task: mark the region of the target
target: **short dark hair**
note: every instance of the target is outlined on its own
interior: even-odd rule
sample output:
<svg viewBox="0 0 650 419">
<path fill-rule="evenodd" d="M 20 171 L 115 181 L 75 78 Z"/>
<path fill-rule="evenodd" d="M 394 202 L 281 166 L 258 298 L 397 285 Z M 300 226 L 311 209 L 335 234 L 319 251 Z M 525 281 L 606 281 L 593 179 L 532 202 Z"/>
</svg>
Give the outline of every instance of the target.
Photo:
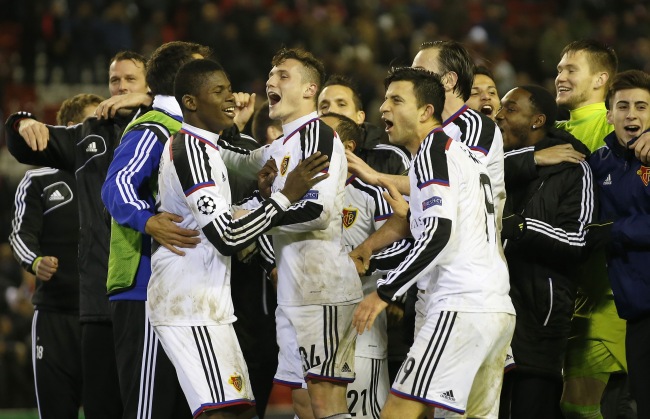
<svg viewBox="0 0 650 419">
<path fill-rule="evenodd" d="M 620 73 L 615 76 L 611 82 L 607 95 L 605 103 L 608 110 L 611 109 L 611 105 L 610 101 L 612 100 L 616 92 L 623 90 L 633 89 L 637 88 L 645 90 L 650 93 L 650 74 L 640 70 L 629 70 Z"/>
<path fill-rule="evenodd" d="M 359 125 L 354 121 L 348 117 L 344 115 L 336 113 L 330 113 L 321 116 L 321 118 L 330 117 L 337 118 L 339 122 L 335 130 L 339 135 L 341 141 L 352 140 L 356 143 L 357 147 L 361 147 L 363 145 L 364 137 L 363 131 Z"/>
<path fill-rule="evenodd" d="M 205 58 L 209 57 L 212 53 L 210 48 L 199 44 L 180 41 L 172 41 L 164 44 L 155 50 L 147 63 L 147 72 L 146 81 L 153 94 L 174 95 L 174 81 L 179 68 L 186 63 L 195 59 L 193 55 L 198 54 Z"/>
<path fill-rule="evenodd" d="M 319 60 L 311 53 L 300 48 L 291 48 L 293 49 L 281 48 L 272 59 L 272 65 L 275 66 L 279 65 L 289 59 L 293 59 L 298 61 L 303 65 L 305 69 L 302 73 L 303 79 L 316 84 L 318 91 L 320 91 L 325 79 L 325 71 L 323 63 Z"/>
<path fill-rule="evenodd" d="M 526 85 L 518 87 L 530 93 L 530 99 L 531 104 L 536 111 L 546 116 L 546 120 L 544 127 L 547 129 L 554 127 L 557 118 L 558 108 L 555 98 L 548 90 L 540 86 L 534 85 Z"/>
<path fill-rule="evenodd" d="M 354 81 L 348 77 L 338 74 L 332 74 L 323 85 L 323 89 L 329 86 L 338 85 L 346 87 L 350 89 L 352 93 L 353 102 L 358 111 L 363 111 L 363 105 L 358 91 L 358 87 Z"/>
<path fill-rule="evenodd" d="M 109 63 L 111 64 L 114 62 L 129 60 L 133 61 L 134 63 L 138 64 L 138 63 L 142 65 L 144 69 L 146 74 L 147 65 L 147 61 L 145 57 L 137 52 L 126 50 L 128 51 L 121 51 L 114 55 L 111 59 Z"/>
<path fill-rule="evenodd" d="M 195 96 L 199 94 L 200 90 L 205 89 L 204 84 L 207 77 L 211 74 L 217 72 L 226 72 L 218 62 L 207 59 L 195 59 L 182 65 L 175 76 L 174 87 L 174 95 L 182 110 L 185 110 L 182 100 L 183 96 L 187 95 L 191 95 Z"/>
<path fill-rule="evenodd" d="M 90 105 L 97 105 L 105 99 L 95 94 L 79 94 L 63 101 L 56 115 L 56 121 L 58 125 L 67 125 L 68 122 L 78 123 L 82 123 L 84 119 L 83 110 Z"/>
<path fill-rule="evenodd" d="M 492 80 L 494 81 L 495 79 L 493 74 L 486 66 L 482 65 L 478 65 L 474 67 L 474 76 L 479 75 L 483 75 L 488 77 Z"/>
<path fill-rule="evenodd" d="M 471 56 L 465 47 L 458 42 L 448 40 L 440 41 L 426 42 L 422 43 L 419 51 L 434 48 L 439 50 L 440 76 L 447 72 L 455 72 L 457 76 L 457 82 L 454 88 L 454 92 L 462 97 L 463 101 L 467 101 L 471 95 L 471 90 L 473 85 L 474 73 L 474 65 Z"/>
<path fill-rule="evenodd" d="M 392 82 L 403 81 L 409 81 L 413 84 L 413 88 L 418 107 L 421 107 L 427 104 L 432 104 L 434 108 L 434 116 L 438 122 L 442 123 L 442 111 L 444 107 L 445 99 L 445 92 L 440 80 L 440 76 L 432 72 L 420 68 L 406 67 L 390 68 L 388 75 L 385 79 L 384 83 L 386 90 Z"/>
<path fill-rule="evenodd" d="M 274 126 L 280 130 L 282 130 L 282 124 L 279 119 L 275 120 L 269 117 L 269 103 L 267 99 L 254 114 L 251 128 L 254 140 L 263 145 L 267 143 L 266 135 L 268 127 Z"/>
<path fill-rule="evenodd" d="M 561 53 L 560 58 L 566 54 L 570 55 L 580 51 L 587 52 L 587 61 L 593 74 L 598 71 L 606 71 L 609 75 L 609 79 L 605 88 L 608 89 L 612 79 L 616 74 L 618 67 L 618 59 L 615 50 L 611 47 L 599 41 L 592 39 L 585 39 L 574 41 L 565 46 Z"/>
</svg>

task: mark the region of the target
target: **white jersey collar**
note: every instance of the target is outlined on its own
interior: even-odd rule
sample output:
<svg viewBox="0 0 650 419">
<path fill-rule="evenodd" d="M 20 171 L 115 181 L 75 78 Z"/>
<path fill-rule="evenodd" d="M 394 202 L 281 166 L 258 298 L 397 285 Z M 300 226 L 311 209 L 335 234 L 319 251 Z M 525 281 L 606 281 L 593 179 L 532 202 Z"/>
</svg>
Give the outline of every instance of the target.
<svg viewBox="0 0 650 419">
<path fill-rule="evenodd" d="M 202 139 L 206 140 L 213 144 L 216 148 L 217 142 L 219 138 L 219 134 L 214 133 L 210 131 L 196 127 L 187 123 L 183 122 L 180 130 L 187 132 L 193 136 Z"/>
<path fill-rule="evenodd" d="M 283 133 L 286 139 L 301 127 L 309 122 L 314 119 L 318 119 L 318 115 L 316 111 L 310 113 L 284 125 L 283 126 Z"/>
<path fill-rule="evenodd" d="M 176 100 L 174 96 L 160 95 L 155 95 L 152 105 L 154 109 L 161 110 L 175 117 L 182 119 L 182 112 L 180 106 Z"/>
</svg>

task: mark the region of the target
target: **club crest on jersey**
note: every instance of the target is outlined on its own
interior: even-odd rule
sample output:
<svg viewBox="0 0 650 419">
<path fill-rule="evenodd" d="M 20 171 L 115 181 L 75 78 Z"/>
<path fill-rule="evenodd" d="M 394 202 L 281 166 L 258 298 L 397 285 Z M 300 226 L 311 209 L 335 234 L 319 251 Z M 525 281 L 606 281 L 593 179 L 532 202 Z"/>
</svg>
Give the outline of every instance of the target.
<svg viewBox="0 0 650 419">
<path fill-rule="evenodd" d="M 358 214 L 358 209 L 356 208 L 343 208 L 343 226 L 347 229 L 351 227 L 353 225 L 357 218 Z"/>
<path fill-rule="evenodd" d="M 422 209 L 423 211 L 429 208 L 437 205 L 442 206 L 442 198 L 437 196 L 434 196 L 422 202 Z"/>
<path fill-rule="evenodd" d="M 650 167 L 642 166 L 641 166 L 637 173 L 640 177 L 645 186 L 647 186 L 650 182 Z"/>
<path fill-rule="evenodd" d="M 243 380 L 241 376 L 237 373 L 233 373 L 229 378 L 228 383 L 232 385 L 238 392 L 242 392 L 241 391 L 243 387 Z"/>
<path fill-rule="evenodd" d="M 289 166 L 290 156 L 288 155 L 283 158 L 283 159 L 280 166 L 280 173 L 283 177 L 286 174 Z"/>
</svg>

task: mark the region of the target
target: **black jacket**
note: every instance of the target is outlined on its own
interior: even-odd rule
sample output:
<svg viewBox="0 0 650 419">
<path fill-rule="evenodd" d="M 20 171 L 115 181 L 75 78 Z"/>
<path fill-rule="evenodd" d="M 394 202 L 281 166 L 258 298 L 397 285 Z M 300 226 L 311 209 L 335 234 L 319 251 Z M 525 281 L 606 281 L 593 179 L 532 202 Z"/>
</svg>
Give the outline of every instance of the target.
<svg viewBox="0 0 650 419">
<path fill-rule="evenodd" d="M 362 126 L 364 137 L 364 143 L 355 149 L 355 154 L 359 157 L 371 167 L 379 172 L 388 174 L 401 175 L 406 175 L 410 166 L 411 157 L 401 148 L 393 145 L 389 145 L 382 141 L 387 136 L 384 130 L 374 125 L 365 122 Z"/>
<path fill-rule="evenodd" d="M 41 152 L 32 151 L 16 131 L 15 124 L 22 118 L 34 118 L 30 113 L 20 112 L 10 116 L 6 123 L 8 149 L 15 158 L 22 163 L 57 168 L 74 174 L 77 181 L 80 232 L 78 257 L 79 261 L 80 291 L 80 318 L 82 322 L 110 322 L 110 315 L 106 290 L 107 266 L 109 252 L 110 230 L 110 220 L 101 199 L 100 193 L 114 150 L 119 143 L 123 130 L 132 119 L 132 115 L 111 120 L 99 120 L 91 117 L 83 123 L 71 127 L 49 126 L 50 138 L 47 148 Z"/>
<path fill-rule="evenodd" d="M 77 204 L 76 183 L 73 175 L 64 171 L 48 168 L 28 170 L 18 187 L 14 202 L 14 217 L 12 221 L 13 230 L 9 238 L 14 254 L 25 270 L 34 274 L 32 266 L 37 257 L 52 256 L 58 258 L 58 270 L 48 281 L 37 281 L 32 300 L 37 309 L 44 311 L 53 311 L 78 315 L 79 309 L 79 277 L 77 265 L 77 254 L 79 225 Z"/>
<path fill-rule="evenodd" d="M 504 244 L 509 268 L 511 288 L 510 294 L 517 313 L 517 320 L 512 343 L 513 355 L 520 370 L 561 377 L 577 286 L 576 273 L 581 261 L 587 256 L 585 226 L 592 222 L 596 210 L 592 174 L 587 162 L 578 164 L 564 163 L 553 166 L 523 169 L 506 163 L 506 183 L 507 198 L 504 220 L 512 213 L 523 230 L 516 238 L 507 239 Z M 586 147 L 566 133 L 553 130 L 551 134 L 535 145 L 536 150 L 570 142 L 578 150 L 588 155 Z M 520 149 L 505 153 L 506 162 L 510 156 Z M 508 228 L 504 222 L 504 232 Z"/>
</svg>

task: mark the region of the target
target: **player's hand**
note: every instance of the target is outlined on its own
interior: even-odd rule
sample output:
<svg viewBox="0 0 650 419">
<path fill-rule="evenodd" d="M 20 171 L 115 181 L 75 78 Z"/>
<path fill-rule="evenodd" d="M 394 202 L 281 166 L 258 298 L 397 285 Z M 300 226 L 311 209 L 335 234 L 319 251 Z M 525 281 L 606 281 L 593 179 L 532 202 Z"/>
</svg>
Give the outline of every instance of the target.
<svg viewBox="0 0 650 419">
<path fill-rule="evenodd" d="M 645 131 L 634 143 L 630 148 L 633 149 L 636 157 L 638 159 L 645 165 L 650 164 L 650 131 Z"/>
<path fill-rule="evenodd" d="M 95 111 L 95 116 L 100 119 L 114 118 L 117 112 L 121 110 L 125 110 L 129 111 L 140 106 L 150 106 L 154 99 L 149 95 L 145 93 L 128 93 L 121 95 L 117 95 L 105 100 L 99 104 Z"/>
<path fill-rule="evenodd" d="M 563 162 L 578 163 L 585 160 L 586 155 L 574 149 L 571 144 L 561 144 L 534 152 L 534 158 L 537 166 L 549 166 L 558 164 Z"/>
<path fill-rule="evenodd" d="M 34 151 L 41 151 L 48 147 L 49 135 L 49 131 L 44 124 L 31 118 L 26 118 L 19 121 L 18 126 L 18 132 L 30 148 Z"/>
<path fill-rule="evenodd" d="M 53 275 L 57 272 L 58 268 L 58 258 L 51 256 L 44 256 L 38 260 L 34 269 L 35 275 L 36 273 L 36 278 L 42 281 L 47 281 L 51 279 Z"/>
<path fill-rule="evenodd" d="M 275 291 L 277 292 L 278 278 L 277 268 L 278 267 L 274 268 L 273 269 L 269 275 L 269 279 L 271 282 L 273 286 Z"/>
<path fill-rule="evenodd" d="M 389 305 L 379 297 L 377 291 L 374 291 L 362 300 L 354 311 L 352 324 L 360 336 L 366 330 L 370 330 L 380 312 L 386 308 Z"/>
<path fill-rule="evenodd" d="M 388 325 L 396 325 L 403 319 L 404 315 L 404 309 L 400 304 L 391 303 L 386 307 L 387 315 L 387 321 Z"/>
<path fill-rule="evenodd" d="M 234 93 L 235 103 L 235 113 L 234 122 L 237 126 L 241 133 L 249 120 L 252 116 L 255 110 L 255 104 L 256 94 L 254 93 L 250 94 L 241 92 L 236 92 L 238 93 Z"/>
<path fill-rule="evenodd" d="M 370 259 L 372 255 L 372 250 L 366 246 L 362 243 L 349 253 L 349 257 L 353 260 L 357 269 L 358 274 L 361 276 L 365 276 L 369 268 L 370 263 Z"/>
<path fill-rule="evenodd" d="M 351 151 L 349 150 L 345 150 L 345 153 L 348 164 L 348 171 L 360 178 L 363 181 L 369 184 L 375 185 L 379 185 L 379 179 L 381 174 L 373 169 Z"/>
<path fill-rule="evenodd" d="M 393 215 L 397 216 L 401 218 L 406 219 L 409 208 L 409 203 L 405 200 L 403 196 L 392 183 L 386 181 L 386 180 L 382 178 L 378 180 L 380 181 L 380 185 L 388 190 L 388 192 L 384 192 L 383 195 L 386 200 L 389 204 L 393 210 Z"/>
<path fill-rule="evenodd" d="M 154 238 L 160 244 L 177 255 L 184 256 L 186 253 L 177 248 L 194 248 L 200 243 L 199 232 L 195 230 L 182 228 L 176 225 L 184 220 L 181 216 L 169 213 L 163 212 L 150 217 L 145 226 L 145 232 Z"/>
<path fill-rule="evenodd" d="M 288 174 L 282 193 L 293 203 L 299 200 L 316 184 L 329 177 L 328 173 L 319 174 L 329 166 L 328 155 L 322 155 L 319 150 L 307 158 L 303 160 Z"/>
<path fill-rule="evenodd" d="M 266 163 L 263 167 L 258 173 L 258 188 L 262 197 L 265 199 L 269 198 L 271 194 L 271 187 L 276 176 L 278 172 L 275 160 L 271 158 Z"/>
</svg>

